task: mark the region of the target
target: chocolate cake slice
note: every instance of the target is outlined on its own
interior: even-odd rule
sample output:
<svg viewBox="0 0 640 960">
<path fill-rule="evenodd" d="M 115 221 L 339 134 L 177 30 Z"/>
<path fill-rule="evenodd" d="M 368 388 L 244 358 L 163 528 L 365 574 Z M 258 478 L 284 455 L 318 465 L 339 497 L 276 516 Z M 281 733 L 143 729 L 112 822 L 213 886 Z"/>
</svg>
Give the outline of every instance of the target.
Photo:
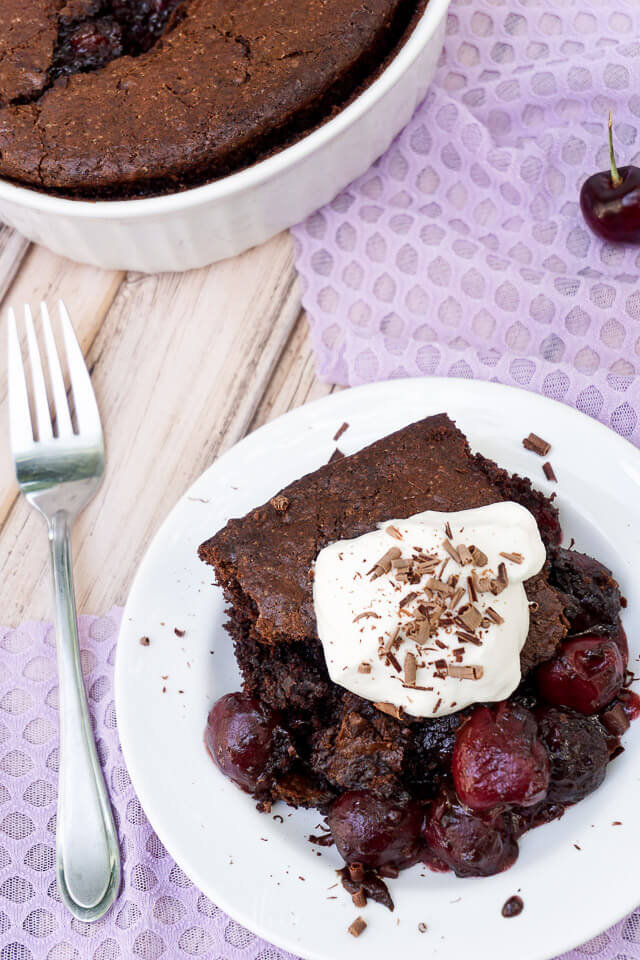
<svg viewBox="0 0 640 960">
<path fill-rule="evenodd" d="M 466 438 L 445 413 L 414 423 L 354 454 L 328 464 L 285 488 L 268 503 L 229 524 L 199 548 L 200 559 L 213 566 L 230 606 L 230 631 L 236 642 L 236 652 L 248 688 L 281 709 L 325 700 L 328 681 L 316 630 L 311 581 L 313 563 L 320 550 L 333 541 L 358 537 L 391 517 L 404 518 L 427 510 L 458 511 L 509 499 L 523 503 L 555 538 L 559 533 L 557 513 L 550 500 L 533 490 L 529 480 L 510 476 L 494 464 L 471 453 Z M 566 632 L 561 594 L 548 583 L 545 570 L 526 585 L 533 604 L 529 637 L 521 655 L 523 671 L 550 657 Z M 290 668 L 301 659 L 307 666 L 296 672 Z"/>
</svg>

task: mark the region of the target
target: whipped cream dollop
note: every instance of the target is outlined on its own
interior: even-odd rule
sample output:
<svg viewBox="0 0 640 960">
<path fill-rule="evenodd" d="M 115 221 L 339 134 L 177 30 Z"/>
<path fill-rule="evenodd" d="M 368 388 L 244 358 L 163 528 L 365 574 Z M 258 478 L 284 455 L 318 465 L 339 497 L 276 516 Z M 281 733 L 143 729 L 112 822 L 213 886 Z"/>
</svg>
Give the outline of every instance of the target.
<svg viewBox="0 0 640 960">
<path fill-rule="evenodd" d="M 515 502 L 504 502 L 453 513 L 428 511 L 403 519 L 390 519 L 375 530 L 354 539 L 334 542 L 317 554 L 313 591 L 317 628 L 332 681 L 370 701 L 389 714 L 431 717 L 454 713 L 474 703 L 504 700 L 513 692 L 521 680 L 520 653 L 529 632 L 529 606 L 523 583 L 541 570 L 547 557 L 534 516 Z"/>
</svg>

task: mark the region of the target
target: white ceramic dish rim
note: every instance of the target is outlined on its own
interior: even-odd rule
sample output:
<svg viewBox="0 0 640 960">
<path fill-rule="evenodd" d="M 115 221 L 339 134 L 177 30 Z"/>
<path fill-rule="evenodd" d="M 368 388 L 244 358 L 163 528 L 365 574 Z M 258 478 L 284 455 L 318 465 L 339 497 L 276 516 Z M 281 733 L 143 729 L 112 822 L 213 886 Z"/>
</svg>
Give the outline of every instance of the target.
<svg viewBox="0 0 640 960">
<path fill-rule="evenodd" d="M 410 36 L 381 75 L 353 101 L 332 118 L 294 144 L 245 169 L 205 185 L 159 197 L 106 201 L 77 200 L 54 196 L 0 179 L 0 198 L 40 212 L 82 219 L 110 220 L 131 219 L 162 215 L 184 210 L 244 192 L 287 172 L 310 154 L 339 137 L 344 130 L 373 107 L 406 71 L 426 44 L 450 4 L 450 0 L 428 0 L 425 10 Z"/>
<path fill-rule="evenodd" d="M 553 946 L 553 956 L 572 949 L 600 934 L 604 929 L 624 918 L 637 904 L 637 894 L 630 884 L 618 900 L 604 922 L 598 911 L 584 915 L 584 925 L 578 938 L 574 931 L 566 930 Z M 302 945 L 290 936 L 276 936 L 268 924 L 248 921 L 236 904 L 219 886 L 213 894 L 208 878 L 198 871 L 190 870 L 189 875 L 199 888 L 215 898 L 219 906 L 238 921 L 249 925 L 250 929 L 283 949 L 291 951 L 297 956 Z M 595 441 L 599 437 L 623 451 L 639 464 L 639 468 L 634 470 L 635 482 L 640 482 L 640 455 L 630 444 L 606 427 L 580 413 L 546 397 L 534 395 L 543 410 L 552 415 L 554 411 L 563 411 L 563 421 L 567 413 L 575 417 L 587 427 Z M 130 593 L 125 611 L 123 623 L 127 622 L 129 606 L 143 572 L 156 543 L 161 537 L 175 512 L 185 499 L 189 499 L 192 492 L 200 493 L 202 480 L 212 470 L 213 464 L 194 482 L 169 514 L 148 549 Z M 153 797 L 147 793 L 146 785 L 136 784 L 152 825 L 156 827 L 162 819 L 158 814 Z M 342 393 L 316 401 L 305 406 L 317 409 L 319 405 L 335 408 L 337 418 L 341 416 L 339 404 Z M 122 672 L 124 659 L 119 651 L 116 666 L 116 701 L 120 700 L 122 684 L 117 683 Z M 452 380 L 439 378 L 429 378 L 433 392 L 441 385 L 445 393 L 451 389 Z M 312 960 L 326 960 L 326 953 L 321 950 L 310 949 L 303 945 L 304 956 Z M 176 855 L 173 835 L 170 842 L 162 830 L 158 833 L 169 852 L 180 865 L 180 857 Z M 532 396 L 527 391 L 499 385 L 499 390 L 506 396 Z M 131 757 L 128 731 L 122 728 L 120 736 L 127 762 Z M 475 384 L 482 397 L 495 391 L 497 384 L 480 382 Z M 370 392 L 381 384 L 372 384 L 350 392 Z M 282 421 L 296 415 L 296 410 L 277 419 Z M 398 388 L 413 381 L 404 380 L 394 384 Z M 536 951 L 535 960 L 542 960 L 542 955 Z M 551 955 L 545 951 L 544 960 Z M 489 884 L 491 880 L 486 880 L 482 883 Z"/>
</svg>

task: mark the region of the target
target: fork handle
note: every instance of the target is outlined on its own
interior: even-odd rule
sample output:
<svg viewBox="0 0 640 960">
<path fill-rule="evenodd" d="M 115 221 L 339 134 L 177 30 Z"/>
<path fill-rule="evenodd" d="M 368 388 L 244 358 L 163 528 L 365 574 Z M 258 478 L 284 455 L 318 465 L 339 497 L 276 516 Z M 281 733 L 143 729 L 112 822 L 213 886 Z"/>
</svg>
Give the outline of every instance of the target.
<svg viewBox="0 0 640 960">
<path fill-rule="evenodd" d="M 58 887 L 64 903 L 73 915 L 84 921 L 96 920 L 110 908 L 117 894 L 120 881 L 120 861 L 117 834 L 97 754 L 89 716 L 81 666 L 71 564 L 69 516 L 61 510 L 49 522 L 49 536 L 54 592 L 59 684 L 60 748 L 56 843 Z"/>
</svg>

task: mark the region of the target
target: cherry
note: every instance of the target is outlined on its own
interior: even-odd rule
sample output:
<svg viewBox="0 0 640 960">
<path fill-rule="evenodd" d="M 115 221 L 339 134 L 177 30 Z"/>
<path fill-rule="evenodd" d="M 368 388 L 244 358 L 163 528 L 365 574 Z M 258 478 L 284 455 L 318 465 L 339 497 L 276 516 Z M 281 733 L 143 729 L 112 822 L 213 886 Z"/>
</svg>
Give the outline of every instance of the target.
<svg viewBox="0 0 640 960">
<path fill-rule="evenodd" d="M 453 790 L 445 787 L 430 806 L 423 836 L 428 848 L 423 856 L 424 862 L 434 870 L 451 869 L 459 877 L 473 877 L 490 876 L 508 869 L 517 860 L 518 850 L 511 818 L 506 814 L 496 810 L 482 815 L 473 813 L 463 806 Z"/>
<path fill-rule="evenodd" d="M 599 787 L 604 780 L 609 757 L 606 737 L 599 723 L 572 711 L 542 705 L 536 712 L 539 735 L 547 750 L 551 761 L 551 775 L 547 800 L 566 804 L 577 802 Z"/>
<path fill-rule="evenodd" d="M 545 749 L 537 736 L 537 726 L 534 717 L 524 706 L 506 701 L 491 709 L 485 706 L 477 706 L 470 718 L 459 731 L 454 749 L 452 771 L 456 789 L 461 801 L 474 811 L 485 811 L 503 804 L 530 806 L 544 799 L 549 782 L 549 760 Z"/>
<path fill-rule="evenodd" d="M 640 168 L 633 166 L 617 168 L 613 149 L 612 116 L 610 112 L 608 126 L 609 132 L 610 170 L 600 172 L 589 177 L 582 187 L 580 195 L 580 203 L 585 220 L 594 233 L 609 241 L 630 243 L 635 244 L 640 243 Z"/>
<path fill-rule="evenodd" d="M 248 793 L 268 786 L 268 773 L 278 764 L 278 754 L 283 755 L 290 746 L 288 735 L 279 725 L 276 713 L 258 701 L 242 693 L 230 693 L 219 699 L 214 705 L 210 712 L 205 733 L 205 743 L 213 759 L 223 774 Z"/>
<path fill-rule="evenodd" d="M 424 818 L 422 808 L 413 801 L 402 803 L 389 799 L 383 799 L 366 790 L 346 791 L 332 805 L 326 818 L 339 852 L 347 863 L 359 862 L 369 867 L 391 865 L 401 868 L 416 862 L 422 848 L 421 831 Z"/>
<path fill-rule="evenodd" d="M 620 629 L 620 619 L 621 599 L 618 585 L 609 569 L 598 561 L 584 553 L 557 547 L 552 556 L 550 582 L 566 595 L 567 605 L 565 611 L 570 623 L 570 633 L 575 634 L 593 632 L 614 636 Z"/>
<path fill-rule="evenodd" d="M 600 636 L 587 636 L 569 639 L 562 644 L 556 657 L 540 665 L 536 670 L 535 681 L 539 694 L 551 704 L 570 707 L 585 715 L 595 714 L 611 702 L 623 685 L 624 663 L 618 646 L 615 641 Z"/>
</svg>

